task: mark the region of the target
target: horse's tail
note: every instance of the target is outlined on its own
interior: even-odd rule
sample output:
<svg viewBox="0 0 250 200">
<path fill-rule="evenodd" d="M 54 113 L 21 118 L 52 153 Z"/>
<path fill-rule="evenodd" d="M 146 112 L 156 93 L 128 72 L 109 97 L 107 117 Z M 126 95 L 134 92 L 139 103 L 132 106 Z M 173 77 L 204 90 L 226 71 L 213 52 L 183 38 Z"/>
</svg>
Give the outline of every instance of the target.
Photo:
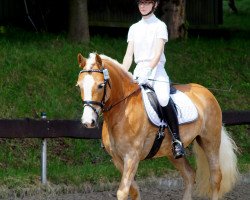
<svg viewBox="0 0 250 200">
<path fill-rule="evenodd" d="M 236 182 L 239 176 L 239 174 L 237 166 L 237 161 L 236 152 L 238 151 L 237 147 L 235 143 L 230 137 L 224 127 L 222 127 L 221 134 L 221 140 L 219 157 L 221 173 L 222 173 L 222 178 L 220 186 L 219 197 L 221 197 L 226 193 L 230 191 Z M 211 188 L 209 180 L 210 174 L 209 167 L 207 159 L 203 150 L 198 144 L 195 140 L 193 148 L 196 158 L 197 169 L 196 174 L 196 191 L 197 195 L 202 196 L 211 196 Z"/>
</svg>

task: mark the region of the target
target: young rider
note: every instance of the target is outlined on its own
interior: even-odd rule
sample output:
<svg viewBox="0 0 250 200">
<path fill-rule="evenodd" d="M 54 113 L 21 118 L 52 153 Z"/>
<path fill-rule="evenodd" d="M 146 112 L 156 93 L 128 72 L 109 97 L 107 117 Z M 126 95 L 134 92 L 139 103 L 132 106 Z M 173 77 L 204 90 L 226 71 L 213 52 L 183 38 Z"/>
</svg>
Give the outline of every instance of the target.
<svg viewBox="0 0 250 200">
<path fill-rule="evenodd" d="M 133 60 L 133 55 L 136 67 L 133 73 L 134 77 L 137 78 L 139 85 L 147 84 L 151 85 L 154 89 L 158 100 L 162 108 L 164 116 L 164 120 L 168 123 L 173 139 L 172 148 L 174 156 L 176 159 L 184 156 L 184 149 L 182 144 L 180 140 L 179 133 L 178 120 L 176 115 L 174 106 L 170 98 L 170 89 L 169 78 L 164 68 L 165 63 L 166 61 L 164 53 L 164 48 L 165 44 L 168 40 L 168 34 L 166 24 L 157 18 L 154 14 L 154 12 L 159 4 L 159 0 L 139 0 L 137 2 L 142 18 L 141 20 L 131 26 L 129 29 L 127 41 L 128 43 L 126 53 L 123 60 L 123 67 L 129 70 Z M 156 81 L 150 81 L 149 79 L 154 80 Z"/>
</svg>

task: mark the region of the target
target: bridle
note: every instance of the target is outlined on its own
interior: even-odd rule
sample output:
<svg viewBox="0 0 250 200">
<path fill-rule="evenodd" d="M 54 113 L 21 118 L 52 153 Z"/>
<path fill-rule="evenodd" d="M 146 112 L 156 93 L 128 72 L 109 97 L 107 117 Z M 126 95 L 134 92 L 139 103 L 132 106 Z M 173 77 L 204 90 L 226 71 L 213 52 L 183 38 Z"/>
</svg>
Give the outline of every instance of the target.
<svg viewBox="0 0 250 200">
<path fill-rule="evenodd" d="M 106 92 L 107 90 L 107 83 L 109 86 L 111 90 L 111 86 L 109 80 L 108 70 L 103 67 L 102 69 L 92 69 L 86 70 L 84 69 L 79 72 L 79 74 L 84 73 L 90 73 L 94 72 L 104 74 L 104 91 L 102 99 L 100 102 L 96 101 L 84 101 L 83 99 L 83 107 L 86 107 L 87 106 L 93 109 L 93 110 L 96 114 L 98 116 L 99 114 L 97 110 L 93 105 L 97 105 L 97 106 L 101 107 L 102 110 L 104 108 Z"/>
<path fill-rule="evenodd" d="M 109 79 L 110 79 L 108 71 L 109 70 L 103 67 L 102 69 L 94 69 L 84 70 L 84 69 L 79 72 L 79 74 L 84 73 L 91 73 L 93 72 L 98 73 L 102 73 L 104 76 L 104 91 L 102 99 L 100 102 L 96 101 L 83 101 L 83 107 L 85 107 L 87 106 L 93 109 L 97 116 L 99 116 L 99 114 L 97 110 L 93 105 L 97 105 L 97 106 L 101 107 L 102 111 L 103 112 L 107 112 L 111 110 L 112 108 L 120 103 L 131 96 L 139 90 L 140 90 L 140 86 L 131 93 L 120 100 L 118 101 L 106 108 L 104 107 L 105 105 L 105 99 L 107 88 L 107 83 L 109 86 L 111 90 L 111 85 Z"/>
</svg>

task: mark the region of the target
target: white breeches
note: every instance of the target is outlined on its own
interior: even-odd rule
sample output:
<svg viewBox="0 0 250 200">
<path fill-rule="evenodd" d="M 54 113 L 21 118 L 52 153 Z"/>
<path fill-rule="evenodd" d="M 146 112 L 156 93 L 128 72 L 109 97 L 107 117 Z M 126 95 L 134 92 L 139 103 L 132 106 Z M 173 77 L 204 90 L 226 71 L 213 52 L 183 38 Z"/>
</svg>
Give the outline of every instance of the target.
<svg viewBox="0 0 250 200">
<path fill-rule="evenodd" d="M 164 68 L 164 63 L 159 63 L 152 71 L 151 75 L 150 75 L 149 79 L 153 79 L 155 81 L 148 81 L 148 82 L 154 89 L 158 100 L 161 106 L 163 107 L 167 105 L 169 100 L 170 94 L 170 85 L 169 78 Z M 147 64 L 146 62 L 142 62 L 138 63 L 135 69 L 133 74 L 135 78 L 140 76 L 140 72 L 144 69 L 142 68 L 148 65 Z"/>
</svg>

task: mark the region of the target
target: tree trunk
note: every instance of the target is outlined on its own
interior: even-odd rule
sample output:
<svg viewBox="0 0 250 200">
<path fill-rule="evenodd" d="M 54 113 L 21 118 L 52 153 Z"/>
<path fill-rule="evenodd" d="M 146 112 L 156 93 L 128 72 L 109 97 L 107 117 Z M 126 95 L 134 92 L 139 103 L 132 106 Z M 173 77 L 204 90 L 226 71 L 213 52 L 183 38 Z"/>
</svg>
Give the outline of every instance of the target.
<svg viewBox="0 0 250 200">
<path fill-rule="evenodd" d="M 228 0 L 228 3 L 229 7 L 233 13 L 234 12 L 236 15 L 238 12 L 238 10 L 235 4 L 235 0 Z"/>
<path fill-rule="evenodd" d="M 169 36 L 169 39 L 174 39 L 186 37 L 187 31 L 185 24 L 186 17 L 185 16 L 185 0 L 163 0 L 162 3 L 161 7 L 162 9 L 162 14 L 161 19 L 167 24 Z"/>
<path fill-rule="evenodd" d="M 89 32 L 88 17 L 87 0 L 69 0 L 70 5 L 69 24 L 69 31 L 68 36 L 70 40 L 74 42 L 78 42 L 82 43 L 82 42 L 86 43 L 89 42 L 90 39 Z"/>
</svg>

